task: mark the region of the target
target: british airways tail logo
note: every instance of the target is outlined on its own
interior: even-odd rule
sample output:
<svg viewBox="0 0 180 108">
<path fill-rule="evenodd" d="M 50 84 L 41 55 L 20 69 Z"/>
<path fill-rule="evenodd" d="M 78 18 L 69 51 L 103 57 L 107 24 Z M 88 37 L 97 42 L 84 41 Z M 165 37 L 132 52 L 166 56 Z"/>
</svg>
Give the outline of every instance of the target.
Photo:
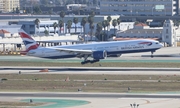
<svg viewBox="0 0 180 108">
<path fill-rule="evenodd" d="M 34 44 L 36 45 L 33 45 L 27 48 L 26 50 L 27 52 L 33 49 L 37 49 L 39 45 L 38 44 Z"/>
<path fill-rule="evenodd" d="M 27 52 L 33 49 L 36 49 L 40 46 L 35 42 L 37 41 L 34 41 L 32 37 L 31 37 L 27 34 L 23 32 L 21 32 L 19 33 L 22 39 L 24 44 L 26 47 L 26 52 Z"/>
<path fill-rule="evenodd" d="M 138 43 L 138 44 L 150 46 L 152 45 L 152 42 L 140 42 L 142 43 Z"/>
<path fill-rule="evenodd" d="M 27 38 L 28 39 L 33 40 L 30 36 L 22 32 L 18 33 L 20 34 L 21 38 Z"/>
<path fill-rule="evenodd" d="M 25 40 L 22 42 L 26 45 L 34 43 L 35 42 L 30 42 Z"/>
</svg>

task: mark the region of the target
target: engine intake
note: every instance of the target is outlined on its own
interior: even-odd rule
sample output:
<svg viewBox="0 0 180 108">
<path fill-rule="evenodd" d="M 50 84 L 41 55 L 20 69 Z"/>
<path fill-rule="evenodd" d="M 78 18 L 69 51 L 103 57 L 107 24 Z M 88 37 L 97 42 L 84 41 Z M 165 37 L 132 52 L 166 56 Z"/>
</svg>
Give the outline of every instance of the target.
<svg viewBox="0 0 180 108">
<path fill-rule="evenodd" d="M 94 51 L 92 55 L 94 59 L 98 60 L 101 59 L 105 59 L 107 57 L 107 53 L 104 49 L 103 51 Z"/>
</svg>

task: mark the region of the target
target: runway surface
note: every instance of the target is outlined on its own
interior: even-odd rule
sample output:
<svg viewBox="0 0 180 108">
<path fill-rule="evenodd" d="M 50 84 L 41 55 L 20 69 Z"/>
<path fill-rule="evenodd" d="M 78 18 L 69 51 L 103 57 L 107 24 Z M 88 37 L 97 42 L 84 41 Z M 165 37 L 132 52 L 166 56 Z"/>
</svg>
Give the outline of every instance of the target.
<svg viewBox="0 0 180 108">
<path fill-rule="evenodd" d="M 54 71 L 180 71 L 180 68 L 152 68 L 154 67 L 150 68 L 136 67 L 48 67 L 48 69 Z M 34 67 L 28 66 L 30 67 L 25 66 L 27 67 L 11 66 L 0 66 L 0 70 L 41 70 L 47 68 L 47 67 Z"/>
<path fill-rule="evenodd" d="M 47 68 L 48 67 L 8 67 L 0 66 L 0 74 L 11 74 L 9 73 L 15 74 L 19 74 L 20 71 L 22 75 L 23 74 L 114 74 L 131 75 L 165 75 L 172 75 L 177 74 L 175 75 L 180 75 L 180 68 L 145 68 L 121 67 L 116 68 L 106 67 L 67 67 L 69 68 L 63 67 L 49 67 L 48 70 L 48 72 L 39 72 L 42 70 Z"/>
<path fill-rule="evenodd" d="M 148 57 L 132 56 L 134 55 L 130 56 L 126 56 L 118 57 L 113 57 L 102 60 L 99 62 L 140 62 L 144 61 L 149 62 L 166 62 L 164 61 L 169 62 L 180 62 L 180 57 L 153 57 L 155 58 Z M 29 62 L 27 61 L 38 62 L 79 62 L 79 63 L 84 60 L 82 59 L 76 58 L 60 59 L 47 59 L 34 57 L 26 56 L 0 56 L 0 60 L 3 61 L 25 61 Z"/>
<path fill-rule="evenodd" d="M 85 93 L 81 92 L 69 93 L 64 92 L 62 93 L 58 93 L 52 92 L 44 93 L 46 92 L 42 93 L 26 92 L 22 93 L 24 92 L 18 93 L 17 91 L 16 93 L 10 92 L 0 92 L 0 97 L 56 97 L 73 98 L 180 98 L 180 94 L 138 94 L 128 93 L 130 94 L 122 93 L 123 94 L 119 93 Z"/>
<path fill-rule="evenodd" d="M 128 94 L 110 93 L 84 93 L 80 92 L 74 93 L 4 93 L 6 92 L 2 93 L 1 91 L 0 96 L 0 100 L 7 100 L 11 99 L 11 100 L 15 101 L 23 99 L 33 99 L 31 100 L 40 99 L 63 99 L 78 100 L 82 100 L 90 102 L 90 103 L 85 105 L 72 107 L 70 108 L 130 108 L 130 104 L 136 104 L 136 107 L 138 103 L 139 108 L 179 108 L 180 106 L 179 104 L 180 100 L 180 94 L 174 94 L 176 95 L 168 94 Z"/>
</svg>

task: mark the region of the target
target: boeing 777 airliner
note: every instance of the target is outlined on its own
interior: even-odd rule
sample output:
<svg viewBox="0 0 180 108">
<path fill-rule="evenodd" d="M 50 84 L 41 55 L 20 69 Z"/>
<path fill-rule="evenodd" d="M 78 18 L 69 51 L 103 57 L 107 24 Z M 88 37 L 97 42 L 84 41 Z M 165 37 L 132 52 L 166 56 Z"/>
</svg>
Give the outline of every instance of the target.
<svg viewBox="0 0 180 108">
<path fill-rule="evenodd" d="M 157 41 L 144 39 L 136 40 L 117 41 L 103 42 L 99 42 L 86 44 L 68 45 L 62 46 L 44 47 L 40 47 L 34 39 L 26 33 L 24 32 L 19 32 L 20 35 L 26 48 L 26 55 L 44 58 L 54 59 L 65 58 L 71 58 L 73 57 L 84 58 L 84 60 L 81 64 L 98 62 L 99 60 L 104 59 L 108 57 L 117 56 L 121 56 L 119 55 L 129 53 L 146 52 L 151 52 L 151 54 L 162 47 L 163 47 L 163 45 Z M 92 60 L 88 60 L 88 57 L 92 57 L 94 59 Z"/>
</svg>

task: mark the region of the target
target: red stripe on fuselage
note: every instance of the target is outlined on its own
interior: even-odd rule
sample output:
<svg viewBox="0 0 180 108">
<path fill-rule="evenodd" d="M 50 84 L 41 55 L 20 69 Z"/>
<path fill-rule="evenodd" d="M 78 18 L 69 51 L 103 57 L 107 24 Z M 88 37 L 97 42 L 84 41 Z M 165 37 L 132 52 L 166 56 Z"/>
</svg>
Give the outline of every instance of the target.
<svg viewBox="0 0 180 108">
<path fill-rule="evenodd" d="M 138 43 L 141 44 L 151 44 L 151 42 L 140 42 L 142 43 Z"/>
</svg>

